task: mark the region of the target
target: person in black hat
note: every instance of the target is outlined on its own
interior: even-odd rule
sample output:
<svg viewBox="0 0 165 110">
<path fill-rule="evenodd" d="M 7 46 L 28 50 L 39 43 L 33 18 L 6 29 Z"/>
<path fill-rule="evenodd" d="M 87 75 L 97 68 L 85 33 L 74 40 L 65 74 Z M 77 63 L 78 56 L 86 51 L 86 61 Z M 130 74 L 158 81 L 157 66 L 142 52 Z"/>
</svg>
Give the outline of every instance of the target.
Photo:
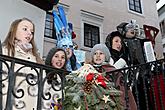
<svg viewBox="0 0 165 110">
<path fill-rule="evenodd" d="M 138 35 L 136 31 L 138 26 L 135 21 L 131 21 L 130 23 L 123 22 L 117 26 L 117 30 L 122 34 L 122 36 L 124 43 L 124 47 L 128 54 L 128 66 L 132 66 L 146 63 L 145 55 L 143 47 L 144 46 L 144 42 L 148 40 L 146 39 L 145 39 Z M 129 72 L 128 77 L 129 85 L 133 86 L 132 87 L 132 91 L 136 100 L 136 102 L 138 105 L 138 109 L 142 110 L 146 110 L 147 108 L 147 104 L 151 105 L 151 104 L 148 99 L 145 98 L 146 96 L 149 97 L 149 93 L 150 87 L 149 89 L 150 83 L 149 85 L 150 79 L 150 72 L 148 72 L 150 68 L 151 67 L 144 65 L 146 66 L 140 66 L 139 70 L 135 73 L 133 72 Z M 145 90 L 144 91 L 144 86 L 147 89 Z"/>
<path fill-rule="evenodd" d="M 117 69 L 124 68 L 122 67 L 127 67 L 128 56 L 127 55 L 123 47 L 123 42 L 122 35 L 118 32 L 120 31 L 114 31 L 112 32 L 107 36 L 106 41 L 105 43 L 109 50 L 111 54 L 110 62 L 109 63 L 115 67 Z"/>
<path fill-rule="evenodd" d="M 133 20 L 129 23 L 124 22 L 120 24 L 117 26 L 117 30 L 119 31 L 122 36 L 124 42 L 124 46 L 125 50 L 128 54 L 128 65 L 131 66 L 139 64 L 145 63 L 145 59 L 142 46 L 142 39 L 140 39 L 136 31 L 138 26 L 135 21 L 134 22 Z"/>
</svg>

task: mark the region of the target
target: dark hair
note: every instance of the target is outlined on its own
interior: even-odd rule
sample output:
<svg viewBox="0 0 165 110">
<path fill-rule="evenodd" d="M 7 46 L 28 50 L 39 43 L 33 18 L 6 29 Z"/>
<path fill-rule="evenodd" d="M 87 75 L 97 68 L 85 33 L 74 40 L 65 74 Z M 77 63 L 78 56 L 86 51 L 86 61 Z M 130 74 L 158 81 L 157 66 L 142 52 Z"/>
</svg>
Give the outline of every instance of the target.
<svg viewBox="0 0 165 110">
<path fill-rule="evenodd" d="M 66 53 L 63 49 L 54 47 L 55 48 L 50 49 L 50 51 L 49 51 L 45 60 L 45 64 L 51 66 L 52 66 L 52 63 L 51 62 L 53 57 L 55 53 L 59 51 L 63 51 L 65 55 L 65 63 L 63 67 L 60 69 L 65 69 L 66 70 L 67 57 Z M 52 81 L 55 81 L 56 84 L 60 84 L 59 83 L 57 80 L 57 75 L 55 71 L 46 70 L 47 76 L 47 80 L 48 84 L 52 84 Z"/>
<path fill-rule="evenodd" d="M 129 23 L 123 22 L 116 27 L 119 32 L 122 36 L 123 37 L 127 36 L 126 35 L 126 25 Z"/>
<path fill-rule="evenodd" d="M 62 48 L 58 48 L 54 47 L 55 48 L 50 49 L 50 51 L 49 51 L 45 60 L 45 64 L 51 66 L 52 66 L 52 65 L 51 61 L 55 53 L 59 51 L 63 51 L 65 55 L 65 63 L 63 67 L 62 68 L 62 69 L 66 69 L 67 57 L 66 53 Z"/>
<path fill-rule="evenodd" d="M 106 39 L 105 43 L 108 48 L 111 49 L 112 48 L 112 44 L 113 38 L 117 36 L 120 37 L 121 41 L 122 40 L 122 36 L 119 31 L 114 31 L 109 34 L 108 35 L 106 38 Z"/>
</svg>

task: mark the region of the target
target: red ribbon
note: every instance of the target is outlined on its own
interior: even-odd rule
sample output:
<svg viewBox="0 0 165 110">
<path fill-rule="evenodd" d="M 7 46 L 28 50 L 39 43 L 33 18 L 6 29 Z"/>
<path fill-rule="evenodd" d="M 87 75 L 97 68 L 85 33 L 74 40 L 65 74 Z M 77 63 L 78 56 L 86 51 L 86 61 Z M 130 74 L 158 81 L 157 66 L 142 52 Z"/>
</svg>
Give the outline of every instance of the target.
<svg viewBox="0 0 165 110">
<path fill-rule="evenodd" d="M 96 79 L 94 79 L 95 75 L 94 73 L 89 73 L 86 77 L 87 82 L 88 81 L 91 81 L 96 80 L 98 84 L 105 88 L 106 88 L 106 84 L 103 76 L 99 74 L 97 75 Z"/>
</svg>

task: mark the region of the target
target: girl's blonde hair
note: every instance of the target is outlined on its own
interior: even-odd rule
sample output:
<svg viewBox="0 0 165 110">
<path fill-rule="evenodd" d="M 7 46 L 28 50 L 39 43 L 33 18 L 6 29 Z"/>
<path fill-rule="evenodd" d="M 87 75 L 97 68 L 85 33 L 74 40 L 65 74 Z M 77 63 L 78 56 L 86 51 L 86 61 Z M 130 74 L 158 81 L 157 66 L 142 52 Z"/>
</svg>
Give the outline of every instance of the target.
<svg viewBox="0 0 165 110">
<path fill-rule="evenodd" d="M 21 18 L 23 19 L 18 19 L 13 22 L 12 23 L 11 25 L 8 33 L 5 40 L 4 40 L 3 44 L 8 50 L 8 55 L 14 57 L 15 53 L 15 46 L 16 34 L 17 28 L 20 22 L 24 21 L 25 20 L 30 22 L 31 24 L 32 22 L 33 28 L 33 32 L 35 32 L 35 26 L 34 24 L 30 19 L 26 18 Z M 43 62 L 39 55 L 38 55 L 36 46 L 34 40 L 34 35 L 32 39 L 30 42 L 31 43 L 33 48 L 32 49 L 32 53 L 36 58 L 37 63 L 43 63 Z"/>
</svg>

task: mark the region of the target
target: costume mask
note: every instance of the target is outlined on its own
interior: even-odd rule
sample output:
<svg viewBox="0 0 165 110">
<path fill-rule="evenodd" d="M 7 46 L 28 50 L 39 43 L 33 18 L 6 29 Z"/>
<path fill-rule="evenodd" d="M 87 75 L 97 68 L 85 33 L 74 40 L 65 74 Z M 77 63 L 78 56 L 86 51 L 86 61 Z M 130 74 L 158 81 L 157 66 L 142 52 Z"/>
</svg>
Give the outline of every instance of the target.
<svg viewBox="0 0 165 110">
<path fill-rule="evenodd" d="M 70 71 L 77 69 L 82 65 L 77 62 L 76 58 L 74 58 L 76 61 L 74 62 L 76 66 L 72 67 L 71 68 L 71 64 L 72 64 L 74 63 L 70 61 L 74 61 L 69 59 L 74 57 L 73 54 L 74 48 L 73 50 L 72 34 L 73 31 L 69 24 L 67 22 L 66 18 L 65 13 L 62 6 L 58 6 L 58 9 L 59 15 L 57 15 L 56 11 L 53 11 L 54 18 L 54 22 L 56 31 L 57 41 L 57 47 L 59 47 L 65 49 L 67 56 L 68 59 L 66 67 L 67 70 Z"/>
<path fill-rule="evenodd" d="M 136 24 L 136 20 L 131 20 L 130 23 L 129 23 L 125 26 L 126 36 L 127 38 L 131 38 L 135 37 L 138 32 L 137 32 L 139 28 L 139 26 L 140 25 Z"/>
<path fill-rule="evenodd" d="M 66 51 L 68 57 L 70 58 L 72 56 L 73 50 L 72 34 L 72 30 L 73 31 L 69 26 L 66 19 L 65 13 L 62 6 L 58 6 L 59 17 L 56 12 L 57 11 L 53 11 L 54 19 L 55 26 L 56 30 L 57 42 L 57 47 L 62 48 Z"/>
</svg>

